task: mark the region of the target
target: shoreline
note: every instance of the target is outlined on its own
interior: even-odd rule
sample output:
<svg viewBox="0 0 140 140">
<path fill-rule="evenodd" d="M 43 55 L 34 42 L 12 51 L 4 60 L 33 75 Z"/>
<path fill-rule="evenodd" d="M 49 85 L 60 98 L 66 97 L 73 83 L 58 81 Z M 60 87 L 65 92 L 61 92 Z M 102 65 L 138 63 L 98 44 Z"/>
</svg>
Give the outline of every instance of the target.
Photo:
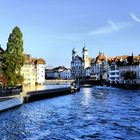
<svg viewBox="0 0 140 140">
<path fill-rule="evenodd" d="M 16 94 L 16 96 L 11 96 L 13 97 L 9 96 L 1 97 L 0 100 L 0 112 L 6 111 L 12 108 L 22 105 L 22 104 L 31 102 L 38 101 L 44 99 L 52 98 L 60 96 L 62 96 L 70 94 L 77 92 L 76 88 L 73 93 L 73 89 L 70 87 L 66 87 L 62 88 L 61 86 L 61 88 L 45 89 L 39 90 L 29 91 L 23 94 L 23 92 L 21 92 L 18 96 L 18 98 Z"/>
</svg>

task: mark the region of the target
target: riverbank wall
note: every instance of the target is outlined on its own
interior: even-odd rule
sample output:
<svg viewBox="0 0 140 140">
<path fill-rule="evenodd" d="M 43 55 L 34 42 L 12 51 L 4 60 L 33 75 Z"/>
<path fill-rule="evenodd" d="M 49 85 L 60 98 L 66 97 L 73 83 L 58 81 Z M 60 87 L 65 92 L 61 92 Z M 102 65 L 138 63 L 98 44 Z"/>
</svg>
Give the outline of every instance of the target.
<svg viewBox="0 0 140 140">
<path fill-rule="evenodd" d="M 8 98 L 2 99 L 0 101 L 0 112 L 2 112 L 8 110 L 12 108 L 14 108 L 23 104 L 23 98 L 21 97 L 13 97 L 15 98 L 10 98 L 6 99 Z"/>
<path fill-rule="evenodd" d="M 43 90 L 31 91 L 25 93 L 27 94 L 24 94 L 24 96 L 15 97 L 9 98 L 11 97 L 7 96 L 4 98 L 0 98 L 0 112 L 16 107 L 23 104 L 23 103 L 27 103 L 40 100 L 50 98 L 66 95 L 76 92 L 77 92 L 76 88 L 74 92 L 73 91 L 71 88 L 72 87 L 64 87 L 66 88 L 62 88 L 50 89 Z"/>
<path fill-rule="evenodd" d="M 80 82 L 81 87 L 82 86 L 86 84 L 88 84 L 92 86 L 97 86 L 95 85 L 100 86 L 105 86 L 103 85 L 110 86 L 119 88 L 130 89 L 140 89 L 140 84 L 133 84 L 129 83 L 131 84 L 125 83 L 127 84 L 114 83 L 110 84 L 109 82 L 98 80 L 92 80 L 88 79 L 90 80 L 85 80 Z"/>
<path fill-rule="evenodd" d="M 64 95 L 71 94 L 71 87 L 67 87 L 65 88 L 51 89 L 35 91 L 27 92 L 26 96 L 24 96 L 24 103 L 33 102 L 31 101 L 36 101 L 44 99 L 51 98 Z"/>
</svg>

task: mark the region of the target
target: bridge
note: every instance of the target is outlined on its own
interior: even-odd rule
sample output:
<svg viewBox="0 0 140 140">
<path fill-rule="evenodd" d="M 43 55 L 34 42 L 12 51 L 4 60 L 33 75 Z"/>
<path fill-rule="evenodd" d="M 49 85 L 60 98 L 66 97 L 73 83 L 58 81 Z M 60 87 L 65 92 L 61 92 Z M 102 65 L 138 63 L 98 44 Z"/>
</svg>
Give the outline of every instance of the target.
<svg viewBox="0 0 140 140">
<path fill-rule="evenodd" d="M 75 81 L 73 80 L 45 80 L 45 84 L 70 84 Z"/>
</svg>

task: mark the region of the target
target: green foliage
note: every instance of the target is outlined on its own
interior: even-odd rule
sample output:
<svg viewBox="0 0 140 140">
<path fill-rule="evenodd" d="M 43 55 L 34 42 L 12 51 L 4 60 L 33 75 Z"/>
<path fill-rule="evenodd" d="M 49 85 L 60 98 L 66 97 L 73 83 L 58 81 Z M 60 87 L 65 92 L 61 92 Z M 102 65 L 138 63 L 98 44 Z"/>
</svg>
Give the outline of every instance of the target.
<svg viewBox="0 0 140 140">
<path fill-rule="evenodd" d="M 3 55 L 4 62 L 3 69 L 3 74 L 7 82 L 7 85 L 10 86 L 16 86 L 14 85 L 18 84 L 22 83 L 23 79 L 23 78 L 20 74 L 21 67 L 24 65 L 23 47 L 23 43 L 22 34 L 19 28 L 20 27 L 15 27 L 12 32 L 9 36 L 8 42 L 7 44 L 7 48 Z"/>
</svg>

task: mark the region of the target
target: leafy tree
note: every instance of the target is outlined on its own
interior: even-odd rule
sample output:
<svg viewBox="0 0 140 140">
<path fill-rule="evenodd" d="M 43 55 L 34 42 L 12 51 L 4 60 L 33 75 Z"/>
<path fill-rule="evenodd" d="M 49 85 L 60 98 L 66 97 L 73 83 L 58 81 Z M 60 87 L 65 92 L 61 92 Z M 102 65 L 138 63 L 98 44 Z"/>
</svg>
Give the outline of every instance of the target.
<svg viewBox="0 0 140 140">
<path fill-rule="evenodd" d="M 24 64 L 23 46 L 23 43 L 22 34 L 19 27 L 15 27 L 12 32 L 9 36 L 7 46 L 7 48 L 3 55 L 4 62 L 3 71 L 4 78 L 6 79 L 8 87 L 9 86 L 15 86 L 17 84 L 21 84 L 23 80 L 23 78 L 20 74 L 21 68 Z"/>
</svg>

